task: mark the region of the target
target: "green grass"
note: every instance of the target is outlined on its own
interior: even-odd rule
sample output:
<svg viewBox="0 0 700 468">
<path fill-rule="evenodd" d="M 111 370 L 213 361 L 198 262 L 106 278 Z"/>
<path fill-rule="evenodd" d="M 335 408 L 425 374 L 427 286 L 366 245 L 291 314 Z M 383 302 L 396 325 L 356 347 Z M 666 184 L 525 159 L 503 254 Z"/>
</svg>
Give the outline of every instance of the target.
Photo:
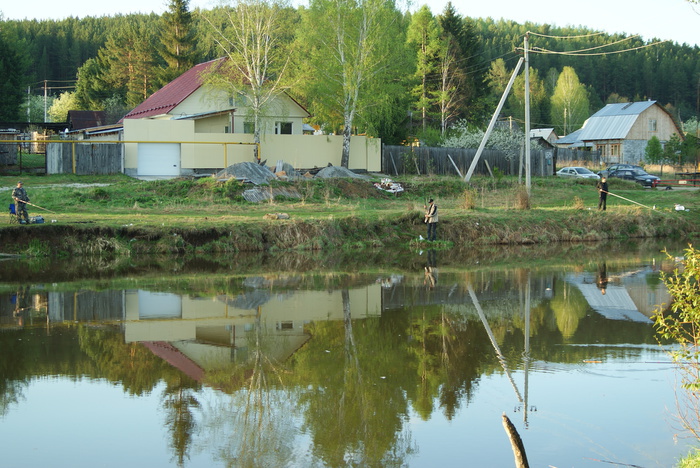
<svg viewBox="0 0 700 468">
<path fill-rule="evenodd" d="M 435 197 L 442 221 L 478 217 L 495 218 L 506 224 L 519 212 L 515 197 L 520 187 L 516 177 L 487 178 L 477 177 L 467 184 L 457 177 L 415 176 L 393 179 L 405 186 L 405 192 L 395 195 L 377 190 L 370 181 L 341 179 L 303 181 L 294 185 L 301 195 L 301 199 L 279 199 L 250 204 L 241 197 L 242 191 L 252 186 L 233 181 L 223 182 L 212 178 L 142 181 L 122 175 L 98 176 L 51 175 L 21 177 L 33 203 L 40 208 L 29 206 L 30 215 L 43 215 L 45 219 L 60 222 L 88 222 L 114 226 L 131 224 L 180 227 L 225 226 L 235 223 L 260 222 L 265 214 L 285 212 L 294 220 L 331 220 L 352 217 L 368 223 L 410 216 L 420 220 L 426 199 Z M 530 209 L 523 216 L 534 222 L 545 223 L 554 216 L 596 211 L 598 196 L 593 181 L 577 181 L 549 177 L 532 179 Z M 676 202 L 691 210 L 684 216 L 697 217 L 700 212 L 700 191 L 645 189 L 631 182 L 612 180 L 610 186 L 607 215 L 648 212 L 662 220 L 664 216 L 678 215 L 672 210 Z M 10 203 L 10 190 L 16 185 L 17 177 L 3 175 L 0 179 L 0 194 L 6 193 L 6 201 Z M 474 209 L 465 208 L 465 194 L 468 190 Z"/>
</svg>

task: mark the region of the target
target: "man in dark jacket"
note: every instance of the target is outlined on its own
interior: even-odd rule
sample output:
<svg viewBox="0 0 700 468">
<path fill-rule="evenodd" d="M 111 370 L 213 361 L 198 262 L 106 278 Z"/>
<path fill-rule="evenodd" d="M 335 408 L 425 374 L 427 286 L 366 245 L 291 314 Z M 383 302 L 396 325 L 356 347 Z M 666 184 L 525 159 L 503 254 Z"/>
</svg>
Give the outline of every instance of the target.
<svg viewBox="0 0 700 468">
<path fill-rule="evenodd" d="M 27 204 L 30 200 L 25 189 L 23 187 L 23 182 L 19 181 L 17 185 L 12 192 L 12 197 L 15 203 L 15 211 L 17 219 L 20 224 L 29 224 L 29 221 L 27 209 Z"/>
<path fill-rule="evenodd" d="M 608 190 L 608 185 L 606 177 L 602 177 L 598 182 L 596 186 L 599 192 L 599 200 L 598 209 L 605 211 L 606 209 L 606 205 Z"/>
<path fill-rule="evenodd" d="M 438 217 L 437 205 L 435 204 L 433 199 L 430 199 L 428 205 L 423 207 L 426 209 L 425 218 L 425 222 L 427 225 L 427 241 L 436 241 L 436 233 L 437 229 Z"/>
</svg>

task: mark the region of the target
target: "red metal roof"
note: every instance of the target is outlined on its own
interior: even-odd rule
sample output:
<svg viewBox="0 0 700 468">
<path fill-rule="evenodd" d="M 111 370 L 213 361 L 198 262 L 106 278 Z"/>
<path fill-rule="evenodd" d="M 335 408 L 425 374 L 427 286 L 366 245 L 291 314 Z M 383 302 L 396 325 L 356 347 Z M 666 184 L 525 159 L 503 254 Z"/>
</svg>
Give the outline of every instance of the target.
<svg viewBox="0 0 700 468">
<path fill-rule="evenodd" d="M 219 63 L 225 59 L 217 59 L 211 61 L 196 65 L 154 93 L 138 106 L 122 118 L 125 119 L 134 119 L 166 114 L 172 110 L 200 87 L 202 86 L 202 74 L 210 67 Z"/>
<path fill-rule="evenodd" d="M 142 342 L 143 345 L 156 355 L 181 371 L 191 378 L 200 382 L 204 375 L 204 370 L 193 361 L 183 354 L 174 346 L 167 342 L 161 341 L 155 342 Z"/>
</svg>

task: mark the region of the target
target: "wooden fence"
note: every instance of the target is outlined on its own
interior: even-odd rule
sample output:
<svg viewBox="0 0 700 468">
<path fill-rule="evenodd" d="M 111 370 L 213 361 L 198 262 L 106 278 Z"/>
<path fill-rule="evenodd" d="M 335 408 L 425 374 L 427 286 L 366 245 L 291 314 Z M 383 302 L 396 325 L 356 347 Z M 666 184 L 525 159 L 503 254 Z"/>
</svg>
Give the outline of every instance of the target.
<svg viewBox="0 0 700 468">
<path fill-rule="evenodd" d="M 101 143 L 79 142 L 73 142 L 47 143 L 46 158 L 47 174 L 69 174 L 73 173 L 78 175 L 101 174 L 118 174 L 123 172 L 123 145 L 118 143 Z"/>
<path fill-rule="evenodd" d="M 384 145 L 382 153 L 382 172 L 389 175 L 422 174 L 451 175 L 466 175 L 477 151 L 476 149 L 456 148 L 392 146 Z M 557 148 L 545 150 L 532 150 L 530 162 L 532 176 L 540 176 L 553 175 L 556 169 L 568 165 L 584 165 L 598 168 L 600 164 L 600 151 L 583 151 Z M 497 150 L 484 150 L 474 170 L 474 175 L 491 175 L 495 170 L 505 175 L 515 175 L 524 174 L 524 155 L 509 158 L 504 152 Z"/>
</svg>

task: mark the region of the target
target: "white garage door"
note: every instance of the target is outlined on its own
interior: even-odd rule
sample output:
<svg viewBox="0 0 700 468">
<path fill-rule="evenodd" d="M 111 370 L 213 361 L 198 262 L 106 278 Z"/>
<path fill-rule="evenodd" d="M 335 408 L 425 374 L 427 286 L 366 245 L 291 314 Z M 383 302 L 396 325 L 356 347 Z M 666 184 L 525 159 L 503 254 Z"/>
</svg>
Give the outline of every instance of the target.
<svg viewBox="0 0 700 468">
<path fill-rule="evenodd" d="M 138 176 L 180 176 L 180 143 L 138 143 Z"/>
<path fill-rule="evenodd" d="M 182 318 L 182 299 L 179 295 L 171 293 L 151 292 L 152 291 L 138 290 L 139 319 L 143 319 Z"/>
</svg>

